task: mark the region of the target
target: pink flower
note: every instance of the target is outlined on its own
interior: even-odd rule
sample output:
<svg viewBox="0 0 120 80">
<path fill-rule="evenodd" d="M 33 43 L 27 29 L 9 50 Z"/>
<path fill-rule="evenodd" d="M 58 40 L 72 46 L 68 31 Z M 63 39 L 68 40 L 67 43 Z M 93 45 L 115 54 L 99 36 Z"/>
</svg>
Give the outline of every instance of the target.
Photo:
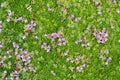
<svg viewBox="0 0 120 80">
<path fill-rule="evenodd" d="M 80 21 L 81 19 L 81 17 L 79 17 L 78 16 L 77 21 Z"/>
<path fill-rule="evenodd" d="M 100 11 L 98 11 L 99 16 L 101 14 L 103 13 Z"/>
<path fill-rule="evenodd" d="M 94 31 L 93 35 L 96 37 L 97 35 Z"/>
<path fill-rule="evenodd" d="M 100 3 L 97 1 L 95 1 L 95 4 L 98 5 Z"/>
<path fill-rule="evenodd" d="M 26 55 L 28 52 L 26 51 L 22 52 Z"/>
<path fill-rule="evenodd" d="M 55 39 L 53 38 L 50 39 L 53 41 L 55 41 Z"/>
<path fill-rule="evenodd" d="M 41 47 L 42 48 L 46 47 L 42 44 Z"/>
<path fill-rule="evenodd" d="M 19 80 L 19 77 L 16 77 L 16 80 Z"/>
</svg>

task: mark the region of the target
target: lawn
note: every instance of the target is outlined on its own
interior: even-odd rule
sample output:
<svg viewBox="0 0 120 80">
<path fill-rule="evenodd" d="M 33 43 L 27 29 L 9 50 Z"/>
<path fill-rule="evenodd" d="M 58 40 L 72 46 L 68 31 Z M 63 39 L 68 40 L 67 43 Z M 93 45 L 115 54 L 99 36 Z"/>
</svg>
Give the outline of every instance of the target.
<svg viewBox="0 0 120 80">
<path fill-rule="evenodd" d="M 0 0 L 0 80 L 120 80 L 120 0 Z"/>
</svg>

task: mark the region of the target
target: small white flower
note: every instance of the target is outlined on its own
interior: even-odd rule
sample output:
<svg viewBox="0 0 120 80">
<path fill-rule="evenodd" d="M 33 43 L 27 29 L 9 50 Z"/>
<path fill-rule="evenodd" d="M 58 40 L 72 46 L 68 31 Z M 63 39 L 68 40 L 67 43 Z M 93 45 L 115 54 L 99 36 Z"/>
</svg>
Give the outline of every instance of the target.
<svg viewBox="0 0 120 80">
<path fill-rule="evenodd" d="M 106 60 L 105 65 L 108 65 L 108 62 Z"/>
<path fill-rule="evenodd" d="M 118 41 L 120 44 L 120 39 Z"/>
<path fill-rule="evenodd" d="M 8 19 L 5 21 L 10 22 L 10 18 L 6 18 Z"/>
</svg>

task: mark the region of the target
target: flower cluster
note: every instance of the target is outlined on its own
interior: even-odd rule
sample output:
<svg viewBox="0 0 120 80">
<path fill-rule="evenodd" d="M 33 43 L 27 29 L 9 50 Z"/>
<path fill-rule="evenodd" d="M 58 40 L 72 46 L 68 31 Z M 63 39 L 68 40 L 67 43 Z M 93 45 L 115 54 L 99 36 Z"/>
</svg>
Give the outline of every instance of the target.
<svg viewBox="0 0 120 80">
<path fill-rule="evenodd" d="M 71 19 L 75 21 L 76 22 L 80 21 L 81 19 L 81 17 L 78 17 L 74 18 L 76 17 L 72 14 L 68 17 Z"/>
<path fill-rule="evenodd" d="M 111 59 L 113 58 L 109 57 L 108 58 L 109 50 L 100 50 L 101 55 L 98 57 L 103 60 L 105 65 L 109 65 L 107 64 L 113 60 Z"/>
<path fill-rule="evenodd" d="M 102 14 L 101 10 L 101 6 L 100 5 L 96 8 L 98 8 L 98 14 Z"/>
<path fill-rule="evenodd" d="M 62 33 L 53 33 L 49 34 L 45 34 L 45 37 L 49 38 L 49 40 L 50 38 L 52 42 L 56 41 L 57 39 L 57 43 L 59 46 L 66 45 L 66 41 Z"/>
<path fill-rule="evenodd" d="M 18 49 L 19 47 L 20 46 L 15 43 L 17 42 L 14 42 L 12 43 L 14 48 Z"/>
<path fill-rule="evenodd" d="M 22 39 L 24 40 L 29 34 L 29 31 L 35 33 L 35 29 L 37 25 L 35 22 L 36 21 L 31 20 L 28 24 L 28 20 L 24 18 L 20 17 L 17 19 L 20 21 L 24 21 L 24 23 L 27 23 L 24 28 L 24 35 L 22 35 Z M 38 39 L 38 36 L 34 36 L 35 39 Z"/>
<path fill-rule="evenodd" d="M 10 22 L 12 20 L 13 12 L 11 10 L 7 10 L 8 16 L 7 15 L 7 20 L 5 21 Z"/>
<path fill-rule="evenodd" d="M 22 17 L 22 16 L 20 17 L 19 18 L 18 16 L 17 21 L 23 21 L 24 23 L 28 23 L 28 20 Z"/>
<path fill-rule="evenodd" d="M 90 43 L 88 42 L 86 37 L 80 37 L 79 39 L 75 41 L 75 44 L 82 43 L 81 46 L 84 47 L 89 47 L 90 45 Z"/>
<path fill-rule="evenodd" d="M 67 56 L 69 51 L 67 50 L 63 53 L 65 57 L 66 56 Z"/>
<path fill-rule="evenodd" d="M 98 43 L 105 43 L 108 39 L 108 32 L 105 27 L 104 29 L 103 27 L 102 31 L 98 31 L 96 30 L 98 29 L 94 28 L 93 36 L 96 38 Z"/>
<path fill-rule="evenodd" d="M 35 21 L 31 20 L 30 23 L 28 23 L 25 27 L 25 31 L 35 32 L 35 29 L 36 25 Z"/>
<path fill-rule="evenodd" d="M 6 70 L 2 73 L 4 73 L 2 77 L 4 80 L 19 80 L 19 72 L 16 70 L 14 70 L 11 74 L 10 72 L 10 77 L 6 77 L 6 76 L 8 72 Z"/>
<path fill-rule="evenodd" d="M 86 65 L 84 64 L 81 66 L 77 66 L 76 69 L 78 72 L 81 72 Z"/>
<path fill-rule="evenodd" d="M 1 61 L 0 59 L 0 68 L 1 66 L 4 70 L 2 75 L 2 79 L 7 80 L 19 80 L 20 78 L 21 71 L 22 72 L 31 71 L 32 72 L 36 72 L 35 68 L 34 70 L 32 63 L 31 65 L 31 59 L 33 56 L 34 55 L 26 50 L 23 50 L 23 48 L 20 48 L 19 45 L 18 46 L 16 42 L 12 42 L 14 43 L 12 44 L 15 51 L 11 50 L 13 49 L 8 49 L 5 51 L 7 52 L 0 56 Z M 14 63 L 10 61 L 8 61 L 9 60 L 13 59 L 13 57 L 15 61 L 14 62 Z M 12 70 L 11 72 L 7 72 L 9 69 Z M 14 66 L 14 70 L 13 71 L 13 66 Z M 6 63 L 7 60 L 8 62 Z"/>
<path fill-rule="evenodd" d="M 0 34 L 2 31 L 2 26 L 3 28 L 2 24 L 2 21 L 0 19 Z"/>
<path fill-rule="evenodd" d="M 41 46 L 42 49 L 46 50 L 46 52 L 50 52 L 51 48 L 51 46 L 44 42 Z"/>
<path fill-rule="evenodd" d="M 87 59 L 85 55 L 79 55 L 77 56 L 75 57 L 77 58 L 68 57 L 66 60 L 77 65 L 76 67 L 75 67 L 78 72 L 80 72 L 86 67 L 87 67 L 86 63 L 88 63 L 88 57 Z"/>
</svg>

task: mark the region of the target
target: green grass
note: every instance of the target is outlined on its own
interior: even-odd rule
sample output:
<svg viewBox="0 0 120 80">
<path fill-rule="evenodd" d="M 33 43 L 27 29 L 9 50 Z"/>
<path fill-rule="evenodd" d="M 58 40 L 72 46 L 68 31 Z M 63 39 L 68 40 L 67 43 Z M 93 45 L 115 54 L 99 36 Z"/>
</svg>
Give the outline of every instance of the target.
<svg viewBox="0 0 120 80">
<path fill-rule="evenodd" d="M 16 67 L 19 61 L 22 65 L 22 61 L 21 59 L 17 60 L 17 58 L 14 53 L 19 52 L 20 54 L 24 54 L 18 49 L 15 49 L 12 44 L 14 41 L 18 46 L 24 50 L 28 51 L 28 55 L 34 55 L 31 59 L 31 63 L 28 65 L 32 67 L 32 68 L 36 70 L 36 72 L 35 73 L 31 71 L 32 69 L 25 72 L 21 70 L 23 68 L 20 68 L 19 76 L 20 80 L 119 80 L 120 74 L 120 63 L 119 65 L 120 57 L 120 44 L 118 41 L 120 38 L 120 23 L 119 25 L 120 19 L 120 13 L 116 13 L 116 9 L 118 9 L 120 5 L 120 1 L 118 0 L 116 1 L 118 2 L 113 4 L 111 0 L 99 0 L 101 5 L 101 10 L 102 14 L 101 15 L 97 14 L 97 6 L 99 5 L 95 5 L 94 0 L 58 0 L 62 3 L 58 4 L 57 5 L 57 0 L 5 0 L 7 1 L 1 0 L 0 0 L 0 4 L 6 1 L 7 5 L 8 6 L 2 7 L 4 8 L 0 7 L 0 20 L 2 20 L 2 31 L 0 34 L 0 45 L 2 42 L 3 46 L 0 50 L 0 57 L 1 55 L 0 61 L 4 60 L 3 56 L 7 56 L 11 55 L 12 57 L 9 59 L 5 59 L 5 62 L 2 64 L 0 64 L 0 80 L 4 80 L 6 78 L 2 79 L 3 73 L 5 71 L 7 71 L 6 77 L 10 78 L 10 74 L 17 69 Z M 53 42 L 49 39 L 45 37 L 44 38 L 44 34 L 50 34 L 55 32 L 59 32 L 59 31 L 63 32 L 63 35 L 66 40 L 67 44 L 64 46 L 59 46 L 58 47 L 57 42 Z M 97 39 L 92 35 L 94 25 L 100 32 L 105 27 L 108 31 L 109 36 L 108 37 L 108 41 L 103 44 L 97 43 Z M 26 24 L 22 21 L 18 21 L 16 22 L 12 21 L 16 19 L 21 16 L 26 19 L 27 19 L 29 23 L 32 19 L 33 20 L 35 21 L 37 25 L 34 33 L 30 32 L 30 31 L 24 31 Z M 113 58 L 112 59 L 112 61 L 107 65 L 104 64 L 105 61 L 100 59 L 99 56 L 101 55 L 100 50 L 109 50 L 109 54 L 105 56 Z M 89 42 L 91 46 L 87 47 L 82 47 L 81 44 L 83 43 L 75 44 L 75 41 L 79 39 L 80 36 L 85 37 L 87 38 L 87 42 Z M 86 57 L 79 61 L 79 64 L 69 62 L 65 59 L 70 58 L 70 57 L 74 59 L 79 55 L 84 56 Z M 51 51 L 47 53 L 44 49 L 40 49 L 43 42 L 44 42 L 48 43 L 51 47 Z M 9 22 L 6 22 L 7 16 L 7 10 L 11 10 L 14 14 L 12 18 L 13 20 Z M 76 71 L 76 67 L 84 63 L 87 65 L 81 72 Z M 75 19 L 71 19 L 70 16 L 72 13 L 77 19 L 77 17 L 81 17 L 81 21 L 75 21 Z M 28 32 L 28 35 L 24 41 L 21 37 L 27 32 Z M 32 10 L 33 11 L 28 11 L 25 6 L 31 6 Z M 69 51 L 67 56 L 66 57 L 63 53 L 67 50 Z M 113 30 L 110 25 L 110 21 L 113 23 L 114 26 Z M 10 50 L 10 54 L 5 55 L 7 50 Z M 37 34 L 38 38 L 38 40 L 34 39 L 34 38 Z M 51 11 L 48 11 L 49 6 L 51 9 Z M 90 30 L 85 29 L 89 26 Z M 8 65 L 10 61 L 12 65 Z M 64 19 L 64 21 L 63 22 L 60 20 Z M 89 36 L 88 32 L 90 32 Z M 58 51 L 56 50 L 59 49 Z"/>
</svg>

